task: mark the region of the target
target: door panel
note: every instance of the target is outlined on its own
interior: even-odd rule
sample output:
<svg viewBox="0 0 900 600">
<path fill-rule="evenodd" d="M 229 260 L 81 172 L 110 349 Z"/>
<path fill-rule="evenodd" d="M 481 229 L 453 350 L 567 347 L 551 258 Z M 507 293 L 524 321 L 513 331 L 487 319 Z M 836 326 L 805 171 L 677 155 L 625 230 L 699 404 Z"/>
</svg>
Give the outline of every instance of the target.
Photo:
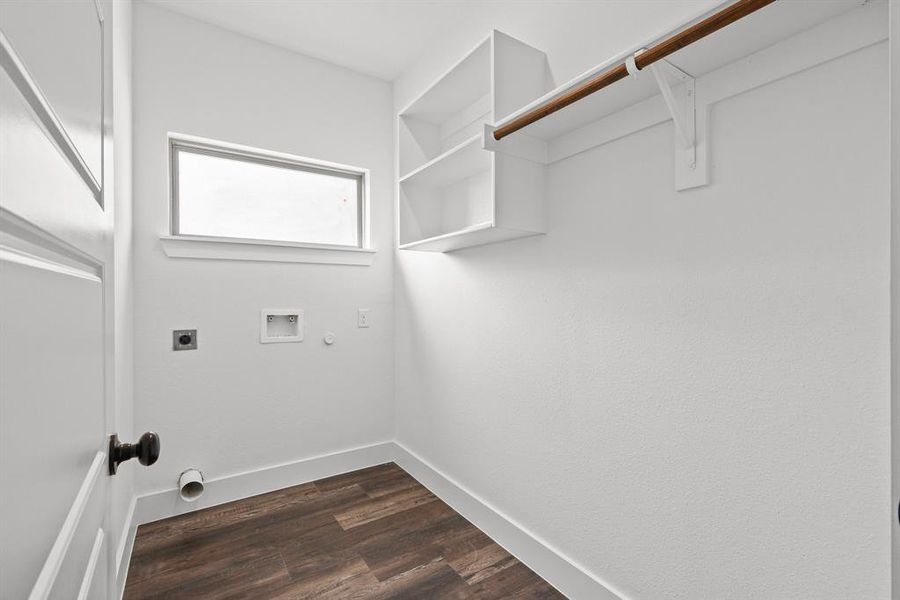
<svg viewBox="0 0 900 600">
<path fill-rule="evenodd" d="M 2 544 L 2 564 L 13 567 L 20 577 L 2 579 L 0 597 L 23 598 L 30 591 L 98 451 L 102 451 L 105 430 L 102 399 L 103 369 L 102 282 L 95 274 L 0 248 L 0 363 L 3 374 L 0 383 L 0 471 L 4 492 L 0 498 L 0 515 L 16 515 L 2 520 L 0 539 L 17 540 L 17 544 Z M 20 488 L 27 481 L 27 489 Z"/>
<path fill-rule="evenodd" d="M 59 570 L 49 588 L 48 599 L 75 600 L 84 586 L 93 587 L 96 591 L 89 599 L 106 598 L 106 591 L 103 587 L 108 557 L 105 530 L 96 524 L 103 523 L 105 503 L 101 501 L 107 491 L 103 488 L 110 482 L 105 470 L 102 469 L 92 493 L 92 497 L 85 504 L 85 510 L 74 531 L 69 546 L 62 559 Z M 101 564 L 97 564 L 92 557 L 99 534 L 102 541 L 97 549 L 98 554 L 96 559 Z M 94 586 L 93 577 L 99 578 L 100 589 Z"/>
<path fill-rule="evenodd" d="M 93 0 L 24 2 L 0 0 L 0 173 L 0 531 L 0 598 L 107 598 L 114 588 L 110 573 L 109 507 L 110 485 L 107 462 L 107 440 L 114 417 L 107 390 L 114 365 L 109 349 L 112 303 L 112 220 L 102 205 L 103 108 L 102 75 L 110 60 L 101 54 L 103 29 Z"/>
<path fill-rule="evenodd" d="M 96 6 L 93 0 L 4 0 L 0 5 L 0 20 L 4 33 L 59 118 L 97 182 L 101 180 L 102 144 L 102 46 L 101 27 Z"/>
<path fill-rule="evenodd" d="M 102 258 L 107 245 L 105 228 L 108 218 L 95 200 L 92 192 L 47 133 L 23 95 L 5 70 L 0 69 L 0 170 L 4 174 L 0 179 L 0 206 L 43 230 L 53 232 L 55 237 L 98 258 Z"/>
<path fill-rule="evenodd" d="M 109 551 L 105 542 L 106 538 L 104 530 L 98 530 L 87 565 L 86 564 L 79 591 L 78 600 L 82 600 L 103 597 L 103 590 L 102 585 L 108 578 Z"/>
</svg>

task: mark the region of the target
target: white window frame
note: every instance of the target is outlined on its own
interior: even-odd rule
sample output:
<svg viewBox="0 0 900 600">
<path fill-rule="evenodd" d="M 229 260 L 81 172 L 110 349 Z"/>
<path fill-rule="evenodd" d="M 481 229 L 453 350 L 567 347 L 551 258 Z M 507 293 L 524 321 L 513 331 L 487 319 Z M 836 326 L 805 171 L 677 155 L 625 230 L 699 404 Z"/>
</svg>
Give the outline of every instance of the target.
<svg viewBox="0 0 900 600">
<path fill-rule="evenodd" d="M 375 251 L 371 244 L 370 227 L 369 170 L 357 167 L 187 135 L 168 133 L 169 232 L 160 237 L 164 252 L 171 258 L 189 258 L 286 262 L 302 262 L 326 264 L 371 265 Z M 360 179 L 358 206 L 358 246 L 351 246 L 212 236 L 183 235 L 178 232 L 178 200 L 177 157 L 179 149 L 230 159 L 321 173 L 338 173 Z"/>
</svg>

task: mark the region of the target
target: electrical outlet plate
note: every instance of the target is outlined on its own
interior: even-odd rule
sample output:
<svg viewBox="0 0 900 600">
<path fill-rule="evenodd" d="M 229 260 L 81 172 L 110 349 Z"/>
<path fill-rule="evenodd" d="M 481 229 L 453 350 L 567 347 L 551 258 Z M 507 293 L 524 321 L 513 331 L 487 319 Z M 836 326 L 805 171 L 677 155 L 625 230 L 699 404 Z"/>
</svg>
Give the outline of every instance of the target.
<svg viewBox="0 0 900 600">
<path fill-rule="evenodd" d="M 366 308 L 359 308 L 358 311 L 358 328 L 368 328 L 370 325 L 370 309 Z"/>
<path fill-rule="evenodd" d="M 173 330 L 173 351 L 192 350 L 197 349 L 197 329 L 191 329 L 189 330 Z"/>
<path fill-rule="evenodd" d="M 302 342 L 304 334 L 304 313 L 302 309 L 265 309 L 261 310 L 260 331 L 260 343 L 279 343 Z"/>
</svg>

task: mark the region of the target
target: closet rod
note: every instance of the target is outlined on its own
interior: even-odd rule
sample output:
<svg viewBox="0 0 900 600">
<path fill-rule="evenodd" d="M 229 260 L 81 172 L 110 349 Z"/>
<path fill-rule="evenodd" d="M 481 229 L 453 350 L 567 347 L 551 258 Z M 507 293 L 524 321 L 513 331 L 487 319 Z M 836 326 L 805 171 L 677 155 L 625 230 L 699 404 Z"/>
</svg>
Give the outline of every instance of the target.
<svg viewBox="0 0 900 600">
<path fill-rule="evenodd" d="M 642 69 L 756 11 L 774 2 L 776 0 L 740 0 L 714 14 L 635 55 L 635 64 L 638 69 Z M 578 86 L 534 108 L 495 130 L 493 136 L 498 141 L 507 136 L 626 77 L 628 73 L 626 63 L 622 62 Z"/>
</svg>

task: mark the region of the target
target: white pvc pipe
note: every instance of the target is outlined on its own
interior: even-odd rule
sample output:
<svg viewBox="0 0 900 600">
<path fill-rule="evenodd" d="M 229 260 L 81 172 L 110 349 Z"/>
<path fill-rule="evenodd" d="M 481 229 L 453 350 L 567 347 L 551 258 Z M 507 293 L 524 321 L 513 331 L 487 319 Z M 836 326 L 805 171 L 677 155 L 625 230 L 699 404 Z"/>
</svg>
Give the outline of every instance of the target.
<svg viewBox="0 0 900 600">
<path fill-rule="evenodd" d="M 181 499 L 187 502 L 192 502 L 198 499 L 204 490 L 204 482 L 202 473 L 198 469 L 191 468 L 181 473 L 179 480 L 179 491 Z"/>
</svg>

